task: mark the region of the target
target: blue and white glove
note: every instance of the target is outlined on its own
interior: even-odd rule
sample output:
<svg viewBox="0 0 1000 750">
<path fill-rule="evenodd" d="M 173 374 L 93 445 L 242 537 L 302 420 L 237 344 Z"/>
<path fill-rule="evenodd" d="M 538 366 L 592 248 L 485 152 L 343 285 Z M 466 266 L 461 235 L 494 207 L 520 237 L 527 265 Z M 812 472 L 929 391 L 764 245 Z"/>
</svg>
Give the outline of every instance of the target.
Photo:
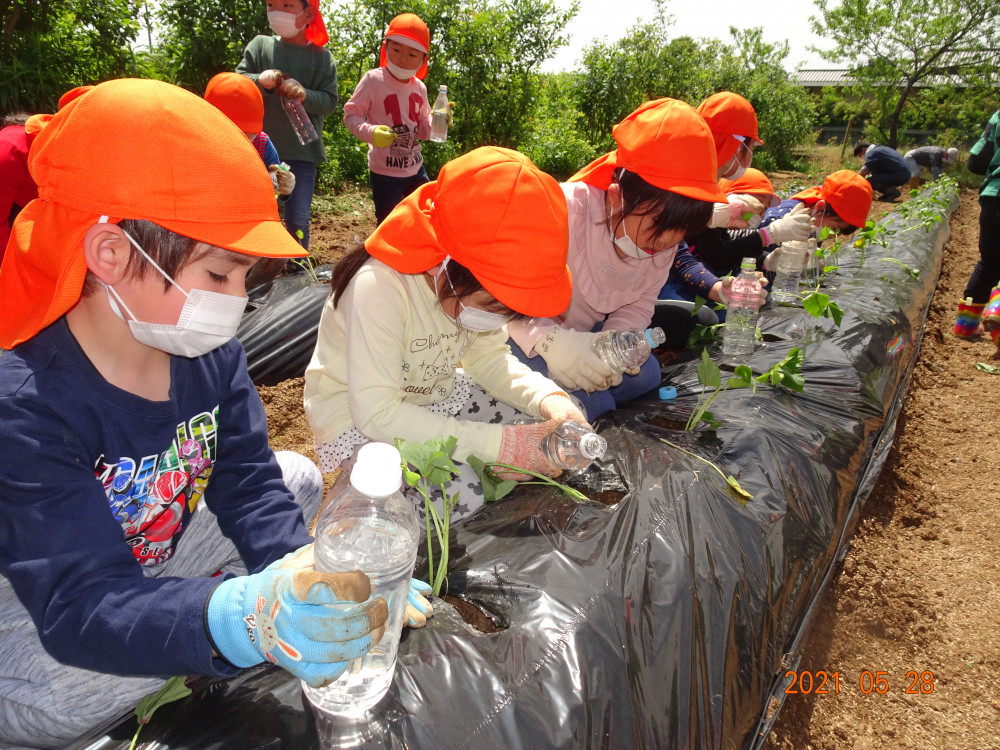
<svg viewBox="0 0 1000 750">
<path fill-rule="evenodd" d="M 364 655 L 383 635 L 388 606 L 382 597 L 372 598 L 369 578 L 362 572 L 326 573 L 314 570 L 311 543 L 277 561 L 259 573 L 225 580 L 213 591 L 207 606 L 206 619 L 210 637 L 218 653 L 234 666 L 245 668 L 269 660 L 316 688 L 336 680 L 344 671 L 349 661 Z"/>
<path fill-rule="evenodd" d="M 433 615 L 433 609 L 431 603 L 426 597 L 432 593 L 432 586 L 418 579 L 411 578 L 407 599 L 406 614 L 406 625 L 413 628 L 424 627 L 427 619 Z"/>
</svg>

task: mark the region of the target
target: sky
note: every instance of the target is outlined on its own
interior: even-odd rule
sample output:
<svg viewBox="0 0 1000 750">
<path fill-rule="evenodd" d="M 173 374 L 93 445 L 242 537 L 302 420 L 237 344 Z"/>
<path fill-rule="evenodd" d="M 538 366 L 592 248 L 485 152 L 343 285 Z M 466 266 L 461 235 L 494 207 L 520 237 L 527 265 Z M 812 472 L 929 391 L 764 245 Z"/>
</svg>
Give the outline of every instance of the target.
<svg viewBox="0 0 1000 750">
<path fill-rule="evenodd" d="M 757 26 L 764 27 L 763 37 L 766 42 L 789 41 L 791 51 L 785 61 L 785 68 L 792 71 L 798 67 L 825 67 L 831 65 L 806 47 L 810 44 L 829 49 L 830 43 L 812 33 L 808 18 L 819 13 L 814 4 L 805 0 L 758 0 L 751 2 L 732 0 L 713 0 L 704 3 L 685 0 L 667 3 L 667 10 L 674 20 L 667 30 L 670 37 L 718 38 L 725 42 L 732 42 L 728 27 L 747 28 Z M 579 0 L 579 14 L 567 25 L 566 32 L 571 38 L 570 44 L 558 50 L 556 56 L 542 65 L 542 72 L 553 72 L 576 69 L 584 47 L 594 40 L 604 37 L 607 42 L 613 42 L 624 36 L 627 30 L 640 21 L 645 22 L 655 20 L 655 7 L 652 0 Z M 571 0 L 554 0 L 558 7 L 567 9 Z"/>
</svg>

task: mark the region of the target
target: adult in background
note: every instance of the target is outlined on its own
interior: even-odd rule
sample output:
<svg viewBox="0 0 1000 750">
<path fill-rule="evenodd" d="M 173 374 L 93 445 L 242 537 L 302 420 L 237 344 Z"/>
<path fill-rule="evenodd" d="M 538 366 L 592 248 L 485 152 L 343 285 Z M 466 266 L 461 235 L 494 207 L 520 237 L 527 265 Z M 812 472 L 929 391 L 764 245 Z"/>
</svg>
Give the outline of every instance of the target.
<svg viewBox="0 0 1000 750">
<path fill-rule="evenodd" d="M 1000 111 L 990 118 L 980 139 L 971 149 L 967 165 L 970 171 L 985 176 L 980 188 L 980 223 L 979 245 L 980 257 L 969 279 L 959 306 L 954 333 L 959 338 L 971 338 L 981 333 L 980 325 L 989 332 L 995 344 L 1000 344 L 1000 289 L 996 288 L 1000 280 L 1000 202 L 997 197 L 1000 190 Z"/>
<path fill-rule="evenodd" d="M 873 190 L 881 193 L 879 200 L 893 203 L 901 194 L 900 186 L 908 183 L 911 177 L 910 168 L 903 156 L 895 149 L 861 140 L 854 148 L 854 156 L 864 160 L 859 173 L 869 181 Z"/>
<path fill-rule="evenodd" d="M 944 165 L 954 164 L 958 156 L 958 148 L 945 148 L 933 145 L 929 145 L 912 149 L 904 154 L 904 159 L 909 167 L 911 176 L 909 186 L 912 190 L 918 188 L 921 181 L 921 173 L 923 168 L 930 168 L 932 176 L 935 181 L 939 179 Z"/>
</svg>

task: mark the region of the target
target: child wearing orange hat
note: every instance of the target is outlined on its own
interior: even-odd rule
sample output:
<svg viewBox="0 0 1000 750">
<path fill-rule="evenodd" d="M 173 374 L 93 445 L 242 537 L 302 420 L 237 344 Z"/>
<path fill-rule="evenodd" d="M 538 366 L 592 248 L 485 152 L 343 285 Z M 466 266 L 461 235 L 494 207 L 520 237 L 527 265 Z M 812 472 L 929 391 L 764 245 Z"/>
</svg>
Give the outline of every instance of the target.
<svg viewBox="0 0 1000 750">
<path fill-rule="evenodd" d="M 350 99 L 344 106 L 344 123 L 352 134 L 369 144 L 368 159 L 371 186 L 377 223 L 381 223 L 401 200 L 429 179 L 423 164 L 420 141 L 429 139 L 431 130 L 431 111 L 424 79 L 427 73 L 430 33 L 425 23 L 414 13 L 404 13 L 392 19 L 386 31 L 381 48 L 379 67 L 368 71 L 361 77 Z"/>
<path fill-rule="evenodd" d="M 511 351 L 529 366 L 565 385 L 583 404 L 590 419 L 660 384 L 660 369 L 654 356 L 636 372 L 622 373 L 611 368 L 591 348 L 600 331 L 649 326 L 660 287 L 666 282 L 680 240 L 687 232 L 700 230 L 707 224 L 714 203 L 726 201 L 716 179 L 716 153 L 711 130 L 688 104 L 671 98 L 647 102 L 613 128 L 617 149 L 595 160 L 561 186 L 569 211 L 569 265 L 575 282 L 570 307 L 553 315 L 510 323 Z"/>
<path fill-rule="evenodd" d="M 324 472 L 350 465 L 359 447 L 370 440 L 419 442 L 450 435 L 458 439 L 452 456 L 461 463 L 472 453 L 485 461 L 498 460 L 550 475 L 560 473 L 540 451 L 540 441 L 565 419 L 587 420 L 559 386 L 519 363 L 508 350 L 505 324 L 518 317 L 555 315 L 570 303 L 571 279 L 566 264 L 567 229 L 566 205 L 558 184 L 521 154 L 502 148 L 482 147 L 445 164 L 436 181 L 427 183 L 405 198 L 365 242 L 334 269 L 333 292 L 323 311 L 316 348 L 305 376 L 305 407 Z M 450 487 L 463 490 L 455 515 L 462 517 L 483 503 L 477 477 L 466 463 Z M 504 424 L 525 414 L 547 420 L 530 424 Z"/>
<path fill-rule="evenodd" d="M 18 212 L 37 196 L 37 188 L 28 171 L 27 165 L 29 146 L 31 138 L 24 125 L 30 116 L 26 113 L 13 113 L 0 119 L 0 262 L 2 260 L 10 233 L 11 225 Z"/>
<path fill-rule="evenodd" d="M 295 186 L 284 205 L 284 220 L 289 232 L 300 239 L 302 246 L 308 249 L 310 214 L 318 164 L 326 160 L 322 136 L 324 119 L 336 109 L 339 97 L 335 62 L 325 46 L 329 39 L 317 0 L 266 0 L 268 23 L 276 36 L 257 35 L 248 45 L 235 71 L 254 81 L 262 90 L 264 102 L 263 129 L 273 141 L 277 151 L 295 176 Z M 282 106 L 282 98 L 301 102 L 320 138 L 305 144 L 300 143 Z"/>
<path fill-rule="evenodd" d="M 263 407 L 246 371 L 245 355 L 234 335 L 246 302 L 244 277 L 257 258 L 305 254 L 280 224 L 268 174 L 237 126 L 199 97 L 162 81 L 120 80 L 100 84 L 56 113 L 33 142 L 28 161 L 40 195 L 19 213 L 0 271 L 0 347 L 11 349 L 0 356 L 0 419 L 5 429 L 0 469 L 0 746 L 59 747 L 123 714 L 170 675 L 231 676 L 266 659 L 317 686 L 336 677 L 380 635 L 386 609 L 361 573 L 329 574 L 314 571 L 303 511 L 312 516 L 322 495 L 322 479 L 313 462 L 296 454 L 271 452 Z M 280 619 L 257 618 L 280 607 Z"/>
<path fill-rule="evenodd" d="M 759 230 L 764 236 L 765 246 L 775 248 L 764 257 L 764 269 L 774 271 L 782 251 L 780 243 L 792 238 L 775 233 L 775 229 L 781 226 L 779 222 L 796 212 L 807 211 L 816 230 L 826 227 L 841 233 L 851 233 L 865 226 L 873 198 L 872 186 L 864 177 L 850 170 L 840 170 L 829 174 L 822 184 L 799 192 L 777 206 L 766 211 Z M 807 263 L 813 263 L 813 259 L 807 258 Z"/>
</svg>

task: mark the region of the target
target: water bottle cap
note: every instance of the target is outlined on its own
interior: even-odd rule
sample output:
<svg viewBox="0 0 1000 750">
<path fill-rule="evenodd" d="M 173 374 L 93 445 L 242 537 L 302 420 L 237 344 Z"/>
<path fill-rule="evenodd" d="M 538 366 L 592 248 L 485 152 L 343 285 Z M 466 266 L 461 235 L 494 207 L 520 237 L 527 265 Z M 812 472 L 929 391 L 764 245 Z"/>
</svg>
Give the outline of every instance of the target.
<svg viewBox="0 0 1000 750">
<path fill-rule="evenodd" d="M 650 328 L 645 330 L 645 337 L 651 348 L 654 348 L 666 342 L 666 337 L 662 328 L 658 327 Z"/>
<path fill-rule="evenodd" d="M 749 257 L 742 259 L 741 264 L 741 270 L 747 270 L 753 272 L 756 268 L 756 259 Z"/>
<path fill-rule="evenodd" d="M 439 91 L 447 92 L 448 90 L 447 85 L 442 85 L 444 84 L 440 85 L 439 86 Z"/>
<path fill-rule="evenodd" d="M 676 387 L 672 386 L 664 386 L 659 389 L 659 396 L 660 400 L 671 400 L 677 397 L 677 392 Z"/>
<path fill-rule="evenodd" d="M 373 442 L 364 445 L 358 452 L 357 460 L 350 474 L 350 484 L 360 492 L 371 497 L 387 497 L 400 489 L 402 481 L 401 457 L 398 450 L 393 446 L 385 443 Z"/>
<path fill-rule="evenodd" d="M 606 452 L 607 448 L 607 440 L 595 433 L 588 433 L 581 438 L 580 443 L 580 452 L 587 458 L 593 460 L 602 459 Z"/>
</svg>

